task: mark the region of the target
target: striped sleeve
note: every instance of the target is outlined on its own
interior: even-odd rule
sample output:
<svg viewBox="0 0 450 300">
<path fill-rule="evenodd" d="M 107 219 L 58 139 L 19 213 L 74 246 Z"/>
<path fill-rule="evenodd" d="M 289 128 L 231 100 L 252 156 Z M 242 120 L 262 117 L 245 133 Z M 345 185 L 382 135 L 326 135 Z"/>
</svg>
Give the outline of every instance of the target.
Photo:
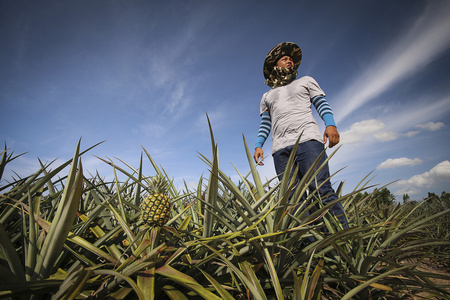
<svg viewBox="0 0 450 300">
<path fill-rule="evenodd" d="M 314 97 L 310 100 L 316 109 L 319 115 L 325 123 L 325 126 L 336 126 L 334 119 L 333 113 L 331 108 L 327 101 L 323 95 L 319 95 Z"/>
<path fill-rule="evenodd" d="M 270 116 L 269 112 L 265 111 L 261 116 L 261 122 L 260 127 L 258 133 L 257 141 L 255 147 L 256 148 L 262 148 L 271 130 L 271 125 L 272 125 Z"/>
</svg>

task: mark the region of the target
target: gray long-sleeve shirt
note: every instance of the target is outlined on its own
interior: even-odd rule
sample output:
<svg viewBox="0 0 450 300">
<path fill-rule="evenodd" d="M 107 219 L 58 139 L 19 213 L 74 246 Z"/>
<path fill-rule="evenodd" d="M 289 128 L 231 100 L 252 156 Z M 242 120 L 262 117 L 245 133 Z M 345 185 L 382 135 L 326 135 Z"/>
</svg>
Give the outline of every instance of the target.
<svg viewBox="0 0 450 300">
<path fill-rule="evenodd" d="M 265 93 L 262 98 L 260 105 L 260 114 L 267 110 L 269 111 L 272 123 L 272 154 L 288 146 L 294 145 L 300 134 L 302 134 L 300 142 L 311 140 L 323 141 L 319 128 L 312 114 L 311 104 L 311 99 L 319 95 L 325 96 L 325 94 L 316 81 L 311 76 L 305 76 L 295 80 L 286 86 L 277 87 Z"/>
</svg>

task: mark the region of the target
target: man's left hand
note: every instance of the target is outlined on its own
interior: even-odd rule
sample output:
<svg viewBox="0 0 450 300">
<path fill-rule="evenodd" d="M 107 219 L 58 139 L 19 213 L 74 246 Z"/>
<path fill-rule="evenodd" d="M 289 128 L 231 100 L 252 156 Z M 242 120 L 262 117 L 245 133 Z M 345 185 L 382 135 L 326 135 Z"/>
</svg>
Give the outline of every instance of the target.
<svg viewBox="0 0 450 300">
<path fill-rule="evenodd" d="M 324 133 L 324 144 L 326 144 L 328 140 L 329 142 L 329 148 L 331 148 L 339 143 L 340 139 L 340 136 L 336 127 L 334 126 L 327 126 Z"/>
</svg>

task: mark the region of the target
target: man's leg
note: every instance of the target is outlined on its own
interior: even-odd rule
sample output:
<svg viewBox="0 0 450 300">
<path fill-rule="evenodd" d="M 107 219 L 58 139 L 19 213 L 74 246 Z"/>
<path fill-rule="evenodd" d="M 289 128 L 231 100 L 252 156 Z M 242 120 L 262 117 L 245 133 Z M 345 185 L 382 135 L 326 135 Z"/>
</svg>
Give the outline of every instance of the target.
<svg viewBox="0 0 450 300">
<path fill-rule="evenodd" d="M 280 150 L 273 154 L 273 157 L 275 168 L 279 181 L 281 181 L 284 175 L 287 163 L 288 163 L 289 157 L 294 147 L 295 146 L 289 146 L 285 148 Z M 296 186 L 300 181 L 301 179 L 300 172 L 299 170 L 295 179 L 294 184 Z M 290 180 L 292 178 L 293 174 L 295 171 L 296 166 L 294 165 L 289 176 Z M 301 203 L 306 199 L 306 195 L 302 195 L 301 199 L 297 202 Z M 294 189 L 291 193 L 290 198 L 292 197 L 295 189 L 296 188 L 294 186 Z"/>
<path fill-rule="evenodd" d="M 274 153 L 273 155 L 273 159 L 275 168 L 279 181 L 281 181 L 283 177 L 288 160 L 291 152 L 293 148 L 293 146 L 289 146 Z"/>
<path fill-rule="evenodd" d="M 321 142 L 315 140 L 311 140 L 298 144 L 296 162 L 298 163 L 300 176 L 303 177 L 311 167 L 325 148 Z M 333 188 L 329 179 L 330 175 L 328 163 L 318 172 L 315 179 L 310 183 L 309 188 L 312 191 L 316 190 L 318 185 L 319 187 L 318 192 L 324 205 L 325 205 L 337 199 L 338 197 Z M 344 228 L 348 228 L 348 224 L 342 204 L 340 202 L 331 207 L 329 211 L 332 215 L 337 216 Z M 317 167 L 318 167 L 328 158 L 325 152 Z"/>
</svg>

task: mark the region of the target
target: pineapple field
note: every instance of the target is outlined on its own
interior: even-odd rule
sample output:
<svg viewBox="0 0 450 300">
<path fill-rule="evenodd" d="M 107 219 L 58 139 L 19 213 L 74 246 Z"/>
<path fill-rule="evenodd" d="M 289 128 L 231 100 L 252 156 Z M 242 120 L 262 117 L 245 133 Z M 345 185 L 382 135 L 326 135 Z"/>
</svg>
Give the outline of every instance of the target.
<svg viewBox="0 0 450 300">
<path fill-rule="evenodd" d="M 241 178 L 237 184 L 222 172 L 218 163 L 218 148 L 210 125 L 212 157 L 200 154 L 209 175 L 200 179 L 196 188 L 176 187 L 164 169 L 158 165 L 144 147 L 139 166 L 131 166 L 125 162 L 99 158 L 110 167 L 115 180 L 106 182 L 100 174 L 92 175 L 83 171 L 82 157 L 95 146 L 82 151 L 79 141 L 72 159 L 59 166 L 41 164 L 40 169 L 26 177 L 8 180 L 1 178 L 6 165 L 18 157 L 5 147 L 0 162 L 0 299 L 312 299 L 450 299 L 449 274 L 445 272 L 433 272 L 423 264 L 431 262 L 449 267 L 449 204 L 424 208 L 427 202 L 404 205 L 379 201 L 376 194 L 366 192 L 371 188 L 369 174 L 350 194 L 342 195 L 342 183 L 337 189 L 339 199 L 325 206 L 321 205 L 320 196 L 307 191 L 308 181 L 314 180 L 315 168 L 295 187 L 286 175 L 282 181 L 272 180 L 262 183 L 245 139 L 243 141 L 249 163 L 249 174 L 237 172 Z M 328 213 L 328 209 L 339 201 L 344 205 L 350 228 L 343 229 L 339 221 Z M 150 161 L 154 170 L 147 176 L 142 168 L 144 158 Z M 292 157 L 286 170 L 293 170 Z M 298 202 L 303 195 L 307 195 L 307 202 Z M 69 167 L 68 173 L 61 177 L 61 172 Z M 119 174 L 127 179 L 118 181 Z"/>
</svg>

